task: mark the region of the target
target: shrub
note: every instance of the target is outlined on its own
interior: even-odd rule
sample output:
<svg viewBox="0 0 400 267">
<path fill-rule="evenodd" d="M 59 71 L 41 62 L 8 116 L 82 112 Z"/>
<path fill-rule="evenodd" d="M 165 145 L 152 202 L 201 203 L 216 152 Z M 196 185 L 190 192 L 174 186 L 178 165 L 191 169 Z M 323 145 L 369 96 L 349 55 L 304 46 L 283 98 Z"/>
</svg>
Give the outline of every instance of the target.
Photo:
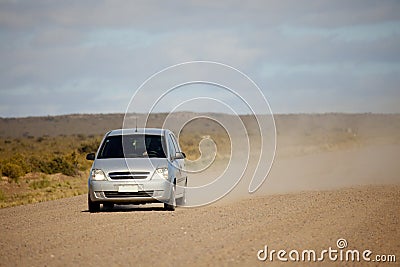
<svg viewBox="0 0 400 267">
<path fill-rule="evenodd" d="M 78 139 L 82 141 L 86 139 L 86 136 L 83 134 L 78 134 L 76 135 Z"/>
<path fill-rule="evenodd" d="M 44 141 L 46 139 L 43 137 L 38 137 L 36 140 L 36 142 L 40 143 Z"/>
<path fill-rule="evenodd" d="M 1 189 L 0 192 L 0 201 L 4 201 L 6 198 L 6 197 L 3 191 Z"/>
<path fill-rule="evenodd" d="M 2 168 L 2 173 L 6 176 L 12 179 L 16 180 L 20 177 L 24 175 L 25 173 L 22 167 L 16 164 L 12 163 L 8 162 L 10 163 L 6 163 Z"/>
<path fill-rule="evenodd" d="M 65 175 L 72 176 L 76 175 L 77 171 L 77 170 L 76 166 L 63 157 L 57 156 L 51 160 L 47 162 L 42 162 L 41 167 L 41 171 L 47 174 L 61 173 Z"/>
<path fill-rule="evenodd" d="M 78 152 L 82 154 L 87 153 L 96 152 L 99 145 L 100 141 L 96 139 L 93 140 L 88 142 L 83 143 L 78 149 Z"/>
<path fill-rule="evenodd" d="M 36 190 L 37 189 L 41 189 L 49 187 L 51 183 L 50 182 L 50 181 L 46 179 L 43 179 L 38 181 L 34 181 L 28 186 Z"/>
<path fill-rule="evenodd" d="M 40 172 L 42 171 L 41 167 L 43 163 L 39 158 L 35 156 L 31 156 L 27 161 L 27 163 L 29 167 L 29 172 Z"/>
<path fill-rule="evenodd" d="M 22 169 L 23 173 L 24 174 L 29 172 L 30 170 L 30 168 L 26 161 L 26 157 L 19 153 L 17 153 L 12 156 L 12 157 L 7 160 L 6 159 L 6 163 L 9 163 L 17 165 Z"/>
</svg>

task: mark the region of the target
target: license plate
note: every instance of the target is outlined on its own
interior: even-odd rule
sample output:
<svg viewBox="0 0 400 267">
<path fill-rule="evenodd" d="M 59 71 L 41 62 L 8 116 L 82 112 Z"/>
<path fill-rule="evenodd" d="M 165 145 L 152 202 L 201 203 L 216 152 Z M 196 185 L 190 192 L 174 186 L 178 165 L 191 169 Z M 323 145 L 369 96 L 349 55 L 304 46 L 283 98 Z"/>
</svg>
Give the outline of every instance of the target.
<svg viewBox="0 0 400 267">
<path fill-rule="evenodd" d="M 138 192 L 138 185 L 123 185 L 118 187 L 118 192 Z"/>
</svg>

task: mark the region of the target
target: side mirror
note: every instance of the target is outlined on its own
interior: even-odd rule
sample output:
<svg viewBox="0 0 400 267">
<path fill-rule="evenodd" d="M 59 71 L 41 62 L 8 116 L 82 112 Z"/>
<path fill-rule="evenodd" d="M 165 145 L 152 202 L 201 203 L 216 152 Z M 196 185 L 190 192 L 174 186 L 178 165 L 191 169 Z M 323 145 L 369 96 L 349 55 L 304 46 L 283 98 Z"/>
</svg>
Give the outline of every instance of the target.
<svg viewBox="0 0 400 267">
<path fill-rule="evenodd" d="M 86 155 L 86 160 L 95 160 L 95 153 L 90 153 Z"/>
<path fill-rule="evenodd" d="M 173 160 L 178 159 L 182 159 L 186 158 L 186 157 L 185 153 L 181 152 L 176 152 L 174 156 L 173 155 Z"/>
</svg>

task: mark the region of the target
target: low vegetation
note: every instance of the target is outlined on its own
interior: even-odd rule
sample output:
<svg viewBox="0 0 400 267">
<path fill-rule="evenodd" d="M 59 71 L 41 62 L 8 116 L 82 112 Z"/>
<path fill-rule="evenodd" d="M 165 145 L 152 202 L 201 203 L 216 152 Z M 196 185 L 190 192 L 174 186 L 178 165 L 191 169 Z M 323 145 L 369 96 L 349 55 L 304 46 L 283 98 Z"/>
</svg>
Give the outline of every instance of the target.
<svg viewBox="0 0 400 267">
<path fill-rule="evenodd" d="M 82 194 L 87 191 L 86 186 L 88 172 L 92 163 L 85 159 L 87 153 L 95 152 L 101 140 L 102 136 L 89 135 L 72 135 L 70 136 L 60 136 L 52 137 L 48 136 L 36 137 L 29 136 L 18 138 L 0 138 L 0 172 L 1 176 L 0 187 L 0 207 L 4 207 L 37 202 Z"/>
<path fill-rule="evenodd" d="M 92 152 L 96 151 L 101 141 L 102 135 L 87 135 L 78 134 L 76 135 L 45 136 L 37 137 L 28 136 L 16 138 L 0 138 L 0 208 L 55 199 L 83 194 L 87 192 L 87 179 L 92 162 L 86 160 L 86 154 Z M 180 144 L 188 159 L 192 160 L 196 159 L 200 156 L 199 145 L 200 141 L 206 137 L 213 139 L 217 146 L 218 150 L 218 154 L 226 153 L 226 144 L 229 140 L 226 135 L 214 134 L 207 136 L 201 135 L 197 133 L 187 133 L 181 135 Z"/>
</svg>

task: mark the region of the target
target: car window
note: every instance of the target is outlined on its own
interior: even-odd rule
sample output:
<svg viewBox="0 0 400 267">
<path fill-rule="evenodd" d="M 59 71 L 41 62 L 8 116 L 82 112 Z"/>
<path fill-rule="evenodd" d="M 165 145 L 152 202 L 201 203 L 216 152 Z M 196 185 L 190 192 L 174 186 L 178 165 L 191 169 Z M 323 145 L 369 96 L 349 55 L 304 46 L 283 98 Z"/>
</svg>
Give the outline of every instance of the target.
<svg viewBox="0 0 400 267">
<path fill-rule="evenodd" d="M 176 152 L 180 152 L 180 149 L 174 136 L 175 135 L 170 134 L 170 136 L 171 138 Z"/>
<path fill-rule="evenodd" d="M 126 135 L 122 137 L 121 135 L 115 136 L 111 136 L 107 137 L 103 143 L 98 156 L 99 159 L 112 158 L 132 158 L 141 158 L 145 157 L 156 158 L 166 158 L 163 147 L 163 140 L 162 136 L 158 135 L 151 135 L 135 134 L 133 135 Z"/>
<path fill-rule="evenodd" d="M 175 156 L 176 150 L 175 146 L 174 145 L 170 136 L 169 134 L 168 138 L 169 150 L 169 155 L 170 157 Z"/>
</svg>

